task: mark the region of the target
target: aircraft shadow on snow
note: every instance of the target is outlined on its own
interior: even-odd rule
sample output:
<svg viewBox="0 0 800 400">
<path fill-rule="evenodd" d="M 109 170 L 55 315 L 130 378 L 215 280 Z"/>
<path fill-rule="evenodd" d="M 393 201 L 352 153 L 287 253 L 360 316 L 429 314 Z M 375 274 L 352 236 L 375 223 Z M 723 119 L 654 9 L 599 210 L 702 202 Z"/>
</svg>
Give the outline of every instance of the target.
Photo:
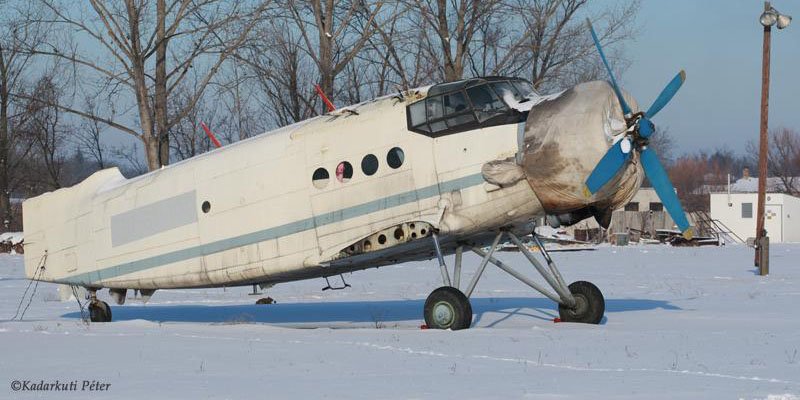
<svg viewBox="0 0 800 400">
<path fill-rule="evenodd" d="M 148 305 L 135 304 L 113 307 L 113 321 L 142 320 L 157 322 L 237 323 L 309 324 L 308 325 L 331 323 L 387 323 L 405 321 L 422 320 L 422 312 L 424 300 L 362 301 L 343 302 L 339 301 L 299 303 L 283 303 L 268 305 Z M 510 318 L 526 318 L 550 321 L 559 314 L 551 299 L 542 298 L 510 297 L 512 298 L 475 298 L 471 299 L 474 316 L 473 326 L 494 326 Z M 606 299 L 606 313 L 612 313 L 660 309 L 667 310 L 681 310 L 667 301 L 643 299 Z M 62 315 L 66 318 L 80 318 L 80 312 L 73 312 Z M 492 321 L 480 324 L 486 314 L 496 314 L 486 319 Z"/>
</svg>

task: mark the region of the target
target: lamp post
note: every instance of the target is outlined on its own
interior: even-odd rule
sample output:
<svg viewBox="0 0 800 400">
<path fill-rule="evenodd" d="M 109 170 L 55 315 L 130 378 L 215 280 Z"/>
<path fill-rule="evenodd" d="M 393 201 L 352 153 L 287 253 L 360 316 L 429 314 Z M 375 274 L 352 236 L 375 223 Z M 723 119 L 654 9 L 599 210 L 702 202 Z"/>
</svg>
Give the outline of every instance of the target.
<svg viewBox="0 0 800 400">
<path fill-rule="evenodd" d="M 769 240 L 764 227 L 767 172 L 768 132 L 768 106 L 769 92 L 771 27 L 777 24 L 778 29 L 782 29 L 788 26 L 791 21 L 791 16 L 781 14 L 771 6 L 770 2 L 766 1 L 764 5 L 764 11 L 760 17 L 760 23 L 764 26 L 762 68 L 762 84 L 760 130 L 759 161 L 759 173 L 757 215 L 755 265 L 759 267 L 759 272 L 761 276 L 769 274 L 768 257 Z"/>
</svg>

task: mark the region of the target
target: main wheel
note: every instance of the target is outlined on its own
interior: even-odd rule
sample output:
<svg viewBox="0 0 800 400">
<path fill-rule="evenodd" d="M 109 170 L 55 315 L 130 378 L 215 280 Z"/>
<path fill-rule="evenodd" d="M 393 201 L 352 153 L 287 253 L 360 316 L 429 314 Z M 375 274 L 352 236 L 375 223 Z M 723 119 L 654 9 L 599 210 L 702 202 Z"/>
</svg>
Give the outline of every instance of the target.
<svg viewBox="0 0 800 400">
<path fill-rule="evenodd" d="M 273 298 L 269 297 L 265 297 L 267 298 L 261 298 L 258 300 L 257 300 L 255 304 L 258 305 L 265 305 L 274 304 L 276 303 Z"/>
<path fill-rule="evenodd" d="M 559 311 L 560 319 L 564 322 L 577 322 L 582 323 L 597 324 L 602 320 L 605 309 L 605 303 L 604 298 L 600 290 L 592 283 L 585 281 L 577 281 L 567 286 L 577 302 L 574 308 L 570 308 L 564 305 L 559 304 Z"/>
<path fill-rule="evenodd" d="M 112 314 L 111 309 L 107 303 L 103 301 L 97 301 L 92 303 L 88 306 L 89 310 L 90 318 L 91 322 L 111 322 L 112 318 Z"/>
<path fill-rule="evenodd" d="M 458 289 L 446 286 L 435 290 L 430 294 L 426 300 L 424 308 L 424 317 L 427 327 L 433 329 L 450 329 L 455 330 L 466 329 L 470 327 L 472 320 L 472 309 L 469 299 Z"/>
</svg>

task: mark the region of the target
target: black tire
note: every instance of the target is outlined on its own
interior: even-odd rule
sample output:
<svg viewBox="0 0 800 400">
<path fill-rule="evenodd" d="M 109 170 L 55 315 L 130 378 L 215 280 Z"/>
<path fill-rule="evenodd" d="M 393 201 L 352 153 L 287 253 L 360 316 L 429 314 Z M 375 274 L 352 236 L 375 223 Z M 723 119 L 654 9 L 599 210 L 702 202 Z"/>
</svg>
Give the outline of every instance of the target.
<svg viewBox="0 0 800 400">
<path fill-rule="evenodd" d="M 107 303 L 103 301 L 97 301 L 89 305 L 89 310 L 90 318 L 91 322 L 111 322 L 112 318 L 112 314 L 111 309 Z"/>
<path fill-rule="evenodd" d="M 566 322 L 573 322 L 593 324 L 599 324 L 604 316 L 605 306 L 604 298 L 600 290 L 592 283 L 585 281 L 576 281 L 568 286 L 569 289 L 577 303 L 575 308 L 570 308 L 563 305 L 559 305 L 559 313 L 561 321 Z"/>
<path fill-rule="evenodd" d="M 426 300 L 424 308 L 424 317 L 427 327 L 431 329 L 446 329 L 457 330 L 466 329 L 471 326 L 472 318 L 472 310 L 470 300 L 459 290 L 452 287 L 445 286 L 435 290 L 430 294 Z"/>
<path fill-rule="evenodd" d="M 265 297 L 267 298 L 261 298 L 258 300 L 257 300 L 255 304 L 258 305 L 266 305 L 275 304 L 275 300 L 270 297 Z"/>
</svg>

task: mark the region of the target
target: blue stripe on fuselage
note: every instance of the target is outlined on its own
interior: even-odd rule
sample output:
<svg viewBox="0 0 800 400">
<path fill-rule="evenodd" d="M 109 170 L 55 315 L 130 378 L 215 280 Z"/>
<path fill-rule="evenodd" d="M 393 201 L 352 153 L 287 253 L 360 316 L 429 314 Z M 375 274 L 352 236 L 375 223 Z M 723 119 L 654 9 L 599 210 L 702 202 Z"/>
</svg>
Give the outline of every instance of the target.
<svg viewBox="0 0 800 400">
<path fill-rule="evenodd" d="M 170 252 L 93 271 L 79 274 L 56 280 L 60 283 L 89 286 L 97 282 L 144 270 L 190 259 L 200 257 L 305 231 L 317 227 L 339 222 L 424 199 L 430 198 L 446 192 L 463 189 L 478 185 L 484 182 L 482 175 L 478 173 L 418 189 L 397 194 L 376 200 L 330 212 L 278 226 L 242 235 Z"/>
</svg>

